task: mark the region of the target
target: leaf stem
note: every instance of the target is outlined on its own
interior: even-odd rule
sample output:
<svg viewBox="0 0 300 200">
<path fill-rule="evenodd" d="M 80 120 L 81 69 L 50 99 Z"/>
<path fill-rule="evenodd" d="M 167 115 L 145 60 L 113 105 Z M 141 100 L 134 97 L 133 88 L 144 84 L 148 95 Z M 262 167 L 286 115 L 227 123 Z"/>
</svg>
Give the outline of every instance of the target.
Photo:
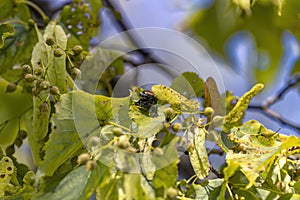
<svg viewBox="0 0 300 200">
<path fill-rule="evenodd" d="M 26 4 L 34 9 L 40 14 L 44 21 L 45 22 L 49 21 L 49 19 L 46 14 L 45 14 L 41 8 L 34 3 L 30 1 L 24 0 L 19 0 L 16 2 L 21 4 L 22 3 Z"/>
<path fill-rule="evenodd" d="M 131 130 L 126 127 L 123 126 L 111 121 L 108 121 L 108 124 L 115 126 L 116 126 L 129 132 L 133 132 Z"/>
</svg>

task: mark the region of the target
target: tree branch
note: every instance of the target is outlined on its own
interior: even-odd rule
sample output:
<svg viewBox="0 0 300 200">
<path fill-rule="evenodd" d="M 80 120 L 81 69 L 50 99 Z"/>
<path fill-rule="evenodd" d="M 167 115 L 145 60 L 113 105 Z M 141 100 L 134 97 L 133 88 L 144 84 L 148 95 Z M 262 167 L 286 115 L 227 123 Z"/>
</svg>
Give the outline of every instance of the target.
<svg viewBox="0 0 300 200">
<path fill-rule="evenodd" d="M 126 31 L 131 29 L 132 27 L 126 23 L 125 23 L 123 19 L 121 19 L 117 12 L 118 10 L 114 4 L 109 0 L 104 0 L 104 3 L 107 8 L 111 10 L 114 17 L 120 27 L 121 31 Z M 144 60 L 142 63 L 161 63 L 163 62 L 156 59 L 150 52 L 144 49 L 139 49 L 135 51 L 137 52 L 142 56 Z M 127 34 L 127 35 L 130 40 L 134 45 L 139 46 L 139 43 L 137 38 L 136 37 L 136 36 L 134 37 L 128 33 Z"/>
<path fill-rule="evenodd" d="M 260 110 L 264 115 L 273 120 L 280 122 L 280 123 L 298 131 L 299 131 L 298 136 L 300 133 L 300 124 L 296 124 L 287 119 L 286 119 L 283 117 L 281 115 L 270 108 L 273 105 L 283 99 L 283 98 L 289 90 L 299 84 L 300 80 L 300 75 L 297 75 L 292 78 L 292 79 L 288 81 L 287 85 L 285 86 L 280 90 L 279 90 L 277 94 L 272 97 L 268 98 L 265 102 L 262 103 L 262 105 L 249 105 L 248 109 L 253 109 Z"/>
</svg>

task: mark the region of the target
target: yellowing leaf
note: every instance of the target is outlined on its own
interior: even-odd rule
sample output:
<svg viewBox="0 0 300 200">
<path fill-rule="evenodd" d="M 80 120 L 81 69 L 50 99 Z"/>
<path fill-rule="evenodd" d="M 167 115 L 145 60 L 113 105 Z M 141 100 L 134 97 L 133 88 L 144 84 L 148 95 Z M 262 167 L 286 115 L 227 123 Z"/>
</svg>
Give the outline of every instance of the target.
<svg viewBox="0 0 300 200">
<path fill-rule="evenodd" d="M 246 92 L 238 101 L 234 108 L 225 116 L 225 123 L 228 124 L 232 124 L 238 122 L 242 117 L 247 109 L 250 102 L 252 98 L 261 92 L 264 87 L 264 85 L 262 84 L 257 84 L 251 88 L 250 91 Z"/>
<path fill-rule="evenodd" d="M 4 197 L 5 191 L 7 191 L 9 185 L 12 177 L 13 172 L 14 174 L 15 168 L 13 162 L 9 157 L 5 156 L 0 161 L 0 193 L 0 197 Z"/>
<path fill-rule="evenodd" d="M 208 176 L 209 168 L 210 170 L 209 165 L 208 156 L 206 151 L 205 140 L 205 136 L 206 136 L 204 128 L 195 127 L 194 132 L 189 132 L 188 135 L 189 145 L 190 145 L 188 149 L 189 153 L 190 160 L 194 170 L 199 179 L 202 179 Z"/>
<path fill-rule="evenodd" d="M 181 112 L 188 112 L 192 113 L 198 111 L 200 105 L 198 101 L 188 99 L 176 91 L 166 86 L 162 85 L 154 85 L 152 88 L 152 90 L 158 99 L 159 100 L 165 103 L 169 103 L 173 108 Z"/>
</svg>

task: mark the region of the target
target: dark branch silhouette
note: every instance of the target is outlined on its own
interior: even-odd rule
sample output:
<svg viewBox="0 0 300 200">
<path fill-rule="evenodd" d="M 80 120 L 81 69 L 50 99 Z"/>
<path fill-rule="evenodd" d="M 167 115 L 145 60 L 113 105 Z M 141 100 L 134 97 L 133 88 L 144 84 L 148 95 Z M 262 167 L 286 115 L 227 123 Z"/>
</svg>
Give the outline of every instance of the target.
<svg viewBox="0 0 300 200">
<path fill-rule="evenodd" d="M 300 124 L 296 124 L 285 118 L 278 113 L 271 109 L 270 107 L 276 103 L 283 99 L 283 98 L 289 90 L 299 84 L 300 80 L 300 75 L 296 75 L 288 81 L 287 85 L 286 85 L 281 89 L 278 92 L 278 93 L 273 96 L 269 98 L 264 102 L 263 101 L 262 105 L 251 105 L 250 104 L 249 109 L 254 109 L 259 110 L 266 116 L 273 120 L 275 120 L 281 123 L 282 124 L 287 126 L 298 131 L 298 133 L 296 134 L 300 135 Z"/>
</svg>

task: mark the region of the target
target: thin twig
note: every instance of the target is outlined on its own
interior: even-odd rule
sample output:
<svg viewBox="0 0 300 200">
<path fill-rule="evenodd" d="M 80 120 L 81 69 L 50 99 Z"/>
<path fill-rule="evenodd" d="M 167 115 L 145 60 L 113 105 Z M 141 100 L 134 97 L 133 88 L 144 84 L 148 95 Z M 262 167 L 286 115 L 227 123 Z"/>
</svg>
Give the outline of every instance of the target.
<svg viewBox="0 0 300 200">
<path fill-rule="evenodd" d="M 121 9 L 119 8 L 117 9 L 114 4 L 109 1 L 111 0 L 104 0 L 106 7 L 111 10 L 113 14 L 115 19 L 120 27 L 121 31 L 126 31 L 131 29 L 130 25 L 126 24 L 120 17 L 116 16 L 116 12 L 113 11 L 118 11 Z M 151 63 L 155 62 L 156 63 L 161 63 L 149 53 L 150 52 L 144 49 L 138 49 L 137 52 L 139 52 L 145 60 L 144 62 Z M 130 40 L 134 45 L 138 46 L 139 42 L 138 42 L 137 38 L 128 33 L 127 34 L 127 35 Z"/>
<path fill-rule="evenodd" d="M 284 95 L 292 88 L 296 86 L 300 81 L 300 75 L 298 75 L 294 77 L 289 81 L 288 81 L 287 85 L 280 89 L 277 94 L 272 97 L 268 98 L 265 102 L 262 103 L 262 105 L 249 105 L 248 109 L 253 109 L 260 110 L 264 115 L 273 120 L 275 120 L 281 123 L 282 124 L 287 126 L 298 131 L 299 131 L 298 136 L 300 133 L 300 124 L 298 125 L 285 118 L 278 113 L 271 109 L 270 107 L 276 103 L 283 99 Z"/>
</svg>

